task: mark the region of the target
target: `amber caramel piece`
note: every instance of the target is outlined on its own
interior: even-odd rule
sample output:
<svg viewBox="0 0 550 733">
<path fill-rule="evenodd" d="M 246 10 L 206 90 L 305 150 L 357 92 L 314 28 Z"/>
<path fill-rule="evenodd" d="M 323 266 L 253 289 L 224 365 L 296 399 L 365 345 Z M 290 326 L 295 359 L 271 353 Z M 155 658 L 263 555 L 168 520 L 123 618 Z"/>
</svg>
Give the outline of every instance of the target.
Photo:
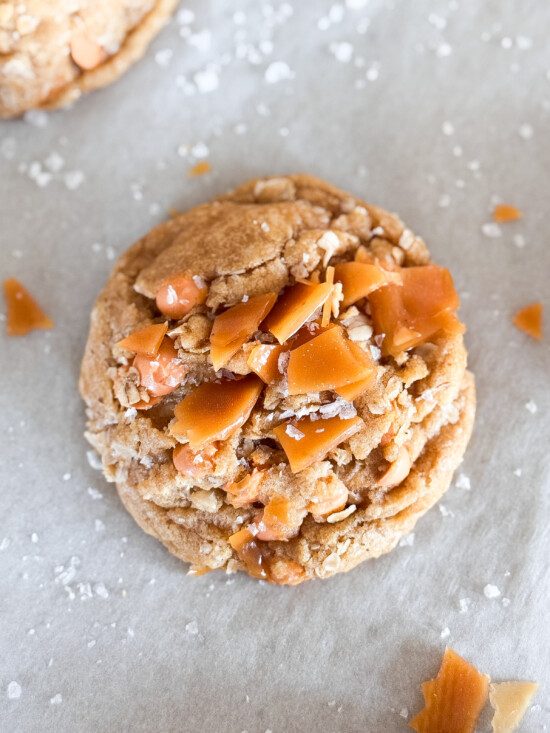
<svg viewBox="0 0 550 733">
<path fill-rule="evenodd" d="M 118 342 L 117 346 L 129 351 L 148 356 L 156 356 L 168 327 L 167 323 L 161 324 L 152 324 L 132 333 L 128 336 Z"/>
<path fill-rule="evenodd" d="M 361 419 L 356 416 L 350 419 L 341 419 L 337 416 L 332 418 L 312 420 L 310 415 L 292 423 L 283 423 L 275 428 L 274 432 L 288 458 L 292 472 L 297 473 L 313 463 L 322 460 L 328 452 L 359 430 L 362 424 Z"/>
<path fill-rule="evenodd" d="M 203 566 L 191 565 L 187 573 L 187 576 L 192 577 L 198 577 L 206 574 L 212 571 L 212 568 L 205 567 Z"/>
<path fill-rule="evenodd" d="M 210 337 L 211 349 L 210 354 L 213 365 L 216 371 L 226 364 L 229 360 L 256 331 L 273 306 L 277 297 L 275 293 L 266 293 L 249 299 L 230 308 L 216 317 L 214 321 Z"/>
<path fill-rule="evenodd" d="M 246 422 L 263 388 L 263 383 L 255 374 L 250 374 L 243 378 L 232 380 L 226 379 L 216 382 L 206 382 L 201 384 L 183 399 L 175 408 L 176 423 L 172 426 L 171 431 L 174 436 L 187 438 L 192 449 L 198 448 L 208 442 L 226 439 Z"/>
<path fill-rule="evenodd" d="M 168 394 L 176 389 L 184 380 L 186 373 L 186 369 L 179 358 L 177 350 L 170 338 L 165 337 L 162 342 L 156 355 L 151 357 L 139 354 L 134 358 L 133 365 L 138 371 L 140 375 L 140 383 L 152 397 L 160 397 Z"/>
<path fill-rule="evenodd" d="M 262 514 L 253 524 L 251 528 L 257 539 L 264 541 L 284 541 L 295 535 L 301 523 L 303 515 L 298 512 L 294 503 L 290 500 L 279 495 L 275 495 L 264 508 Z"/>
<path fill-rule="evenodd" d="M 474 667 L 449 648 L 446 648 L 441 667 L 436 678 L 421 684 L 426 706 L 408 725 L 418 733 L 474 733 L 478 717 L 487 699 L 489 681 L 489 677 L 482 674 Z"/>
<path fill-rule="evenodd" d="M 513 319 L 514 325 L 518 328 L 539 341 L 542 339 L 542 325 L 543 307 L 542 303 L 538 302 L 527 306 L 519 310 L 515 315 Z"/>
<path fill-rule="evenodd" d="M 504 223 L 521 219 L 522 217 L 522 212 L 517 208 L 513 206 L 504 204 L 499 204 L 495 206 L 493 214 L 493 220 L 498 223 Z"/>
<path fill-rule="evenodd" d="M 70 42 L 70 52 L 73 60 L 82 70 L 91 70 L 97 67 L 108 58 L 108 54 L 102 46 L 88 37 L 84 31 L 78 31 L 72 35 Z"/>
<path fill-rule="evenodd" d="M 400 284 L 401 280 L 398 274 L 383 270 L 375 265 L 356 261 L 351 262 L 338 263 L 335 268 L 335 281 L 341 283 L 344 298 L 341 306 L 345 308 L 366 297 L 373 291 L 390 282 Z"/>
<path fill-rule="evenodd" d="M 228 495 L 228 499 L 233 506 L 238 507 L 247 505 L 256 501 L 258 497 L 260 485 L 265 475 L 263 471 L 255 468 L 252 472 L 238 482 L 231 482 L 224 487 Z"/>
<path fill-rule="evenodd" d="M 522 681 L 508 681 L 501 683 L 491 683 L 489 691 L 489 697 L 491 705 L 495 711 L 492 721 L 493 733 L 512 733 L 517 729 L 539 686 L 538 683 Z"/>
<path fill-rule="evenodd" d="M 340 326 L 336 326 L 308 341 L 303 345 L 291 351 L 288 367 L 288 386 L 290 395 L 303 394 L 338 388 L 344 386 L 354 384 L 374 374 L 374 367 L 366 355 L 364 359 L 359 360 L 350 346 L 352 342 L 344 337 L 343 330 Z"/>
<path fill-rule="evenodd" d="M 187 445 L 180 444 L 173 450 L 173 463 L 178 472 L 185 476 L 192 478 L 202 478 L 212 473 L 214 467 L 212 462 L 209 458 L 198 451 L 194 451 Z"/>
<path fill-rule="evenodd" d="M 198 276 L 178 275 L 165 282 L 159 289 L 156 295 L 156 303 L 159 310 L 166 316 L 172 319 L 179 319 L 184 317 L 194 306 L 202 304 L 206 299 L 208 291 L 206 285 L 202 279 Z"/>
<path fill-rule="evenodd" d="M 300 329 L 304 324 L 324 303 L 330 295 L 333 287 L 331 283 L 313 284 L 307 284 L 303 282 L 299 282 L 285 290 L 263 323 L 263 327 L 272 333 L 281 345 Z"/>
<path fill-rule="evenodd" d="M 401 483 L 408 475 L 411 469 L 411 460 L 410 455 L 406 447 L 402 446 L 399 450 L 396 460 L 392 462 L 382 476 L 378 479 L 377 484 L 379 487 L 392 488 Z"/>
<path fill-rule="evenodd" d="M 352 401 L 356 398 L 372 385 L 376 377 L 376 367 L 374 363 L 367 353 L 356 343 L 348 340 L 347 345 L 353 354 L 358 363 L 363 364 L 367 373 L 365 377 L 355 382 L 336 388 L 335 392 L 348 401 Z"/>
<path fill-rule="evenodd" d="M 198 177 L 204 175 L 208 173 L 212 170 L 211 164 L 207 161 L 200 161 L 188 171 L 188 177 Z"/>
<path fill-rule="evenodd" d="M 25 288 L 14 278 L 11 278 L 3 282 L 5 296 L 7 304 L 7 334 L 11 336 L 16 335 L 24 335 L 33 330 L 40 329 L 48 330 L 53 328 L 53 322 L 42 310 Z"/>
<path fill-rule="evenodd" d="M 262 379 L 267 385 L 277 380 L 281 375 L 278 368 L 278 360 L 280 355 L 285 349 L 280 345 L 258 344 L 251 351 L 247 361 L 248 367 Z"/>
<path fill-rule="evenodd" d="M 267 559 L 263 553 L 260 545 L 248 529 L 244 528 L 229 537 L 229 543 L 245 566 L 248 573 L 253 577 L 263 579 L 268 579 L 268 563 Z"/>
</svg>

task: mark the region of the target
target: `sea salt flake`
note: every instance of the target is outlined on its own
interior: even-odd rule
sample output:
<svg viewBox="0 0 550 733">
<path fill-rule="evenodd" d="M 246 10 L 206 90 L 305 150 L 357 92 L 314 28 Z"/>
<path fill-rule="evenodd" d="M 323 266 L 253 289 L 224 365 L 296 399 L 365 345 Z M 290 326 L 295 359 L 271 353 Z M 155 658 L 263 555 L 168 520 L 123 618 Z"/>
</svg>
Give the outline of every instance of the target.
<svg viewBox="0 0 550 733">
<path fill-rule="evenodd" d="M 44 162 L 45 167 L 52 173 L 56 173 L 60 172 L 64 165 L 64 160 L 61 155 L 54 151 L 48 155 Z"/>
<path fill-rule="evenodd" d="M 492 584 L 488 584 L 484 586 L 483 592 L 486 598 L 491 599 L 497 598 L 501 595 L 501 591 L 496 585 Z"/>
<path fill-rule="evenodd" d="M 95 531 L 100 532 L 105 530 L 106 528 L 104 523 L 99 519 L 95 519 L 94 525 L 95 529 Z"/>
<path fill-rule="evenodd" d="M 445 135 L 450 136 L 454 134 L 454 127 L 452 123 L 448 121 L 444 121 L 442 126 L 442 130 Z"/>
<path fill-rule="evenodd" d="M 469 477 L 462 473 L 460 473 L 456 481 L 457 488 L 460 488 L 468 491 L 471 490 L 471 482 Z"/>
<path fill-rule="evenodd" d="M 445 18 L 434 13 L 430 13 L 428 17 L 428 22 L 432 25 L 439 30 L 443 30 L 447 27 L 447 22 Z"/>
<path fill-rule="evenodd" d="M 502 236 L 502 230 L 500 226 L 495 222 L 488 222 L 483 224 L 481 230 L 484 235 L 489 238 L 498 238 Z"/>
<path fill-rule="evenodd" d="M 402 547 L 409 546 L 413 546 L 415 537 L 415 533 L 409 533 L 409 534 L 402 537 L 399 542 L 399 546 Z"/>
<path fill-rule="evenodd" d="M 471 598 L 465 597 L 466 598 L 459 599 L 459 603 L 460 613 L 464 614 L 468 612 L 472 602 Z"/>
<path fill-rule="evenodd" d="M 48 117 L 47 113 L 42 110 L 29 110 L 23 114 L 23 118 L 25 122 L 35 127 L 40 128 L 44 128 L 48 123 Z"/>
<path fill-rule="evenodd" d="M 531 400 L 525 404 L 525 408 L 532 414 L 536 413 L 538 408 L 537 407 L 536 403 L 532 400 Z"/>
<path fill-rule="evenodd" d="M 192 24 L 195 19 L 195 15 L 193 11 L 189 9 L 185 8 L 178 11 L 176 18 L 178 24 L 183 25 L 188 25 Z"/>
<path fill-rule="evenodd" d="M 265 81 L 269 84 L 273 84 L 288 79 L 292 79 L 295 77 L 295 73 L 285 61 L 273 61 L 267 68 L 264 75 Z"/>
<path fill-rule="evenodd" d="M 443 42 L 436 47 L 436 56 L 439 58 L 444 58 L 448 57 L 452 54 L 453 50 L 451 45 L 447 42 Z"/>
<path fill-rule="evenodd" d="M 188 634 L 193 635 L 197 635 L 198 633 L 198 625 L 196 620 L 192 620 L 194 621 L 191 621 L 185 625 L 185 630 Z"/>
<path fill-rule="evenodd" d="M 290 437 L 298 441 L 304 438 L 306 434 L 291 424 L 288 424 L 285 429 L 285 433 Z"/>
<path fill-rule="evenodd" d="M 8 699 L 19 699 L 22 693 L 22 689 L 18 682 L 14 681 L 10 681 L 7 687 L 7 695 Z"/>
<path fill-rule="evenodd" d="M 532 138 L 534 134 L 534 129 L 530 124 L 524 123 L 526 124 L 522 124 L 518 130 L 518 133 L 521 138 L 525 140 L 528 140 Z"/>
<path fill-rule="evenodd" d="M 201 31 L 193 34 L 189 36 L 188 40 L 189 44 L 195 48 L 201 53 L 207 53 L 210 49 L 211 45 L 211 41 L 212 35 L 210 29 L 204 29 Z"/>
<path fill-rule="evenodd" d="M 86 456 L 89 464 L 92 469 L 96 470 L 101 470 L 102 464 L 100 457 L 98 455 L 94 450 L 91 449 L 86 451 Z M 100 496 L 96 498 L 101 498 L 101 496 Z M 97 497 L 92 497 L 95 498 Z"/>
<path fill-rule="evenodd" d="M 94 500 L 98 500 L 103 498 L 103 494 L 99 491 L 96 489 L 92 487 L 88 487 L 87 491 L 88 491 L 89 496 Z"/>
<path fill-rule="evenodd" d="M 450 635 L 450 631 L 449 627 L 444 627 L 441 632 L 440 635 L 440 637 L 441 639 L 445 639 L 449 637 Z"/>
<path fill-rule="evenodd" d="M 218 88 L 219 84 L 219 79 L 218 72 L 213 68 L 208 68 L 196 73 L 193 78 L 199 92 L 199 93 L 204 94 L 211 92 Z"/>
<path fill-rule="evenodd" d="M 513 238 L 514 243 L 516 247 L 520 248 L 524 248 L 526 244 L 526 242 L 525 237 L 521 234 L 515 234 Z"/>
<path fill-rule="evenodd" d="M 50 704 L 54 705 L 63 703 L 62 702 L 62 695 L 59 692 L 50 699 Z"/>
<path fill-rule="evenodd" d="M 354 49 L 352 44 L 346 41 L 340 42 L 332 42 L 329 46 L 330 51 L 336 59 L 338 61 L 342 63 L 349 63 L 353 56 Z"/>
<path fill-rule="evenodd" d="M 380 65 L 377 63 L 370 65 L 365 74 L 366 80 L 373 82 L 379 79 L 380 72 Z"/>
<path fill-rule="evenodd" d="M 449 207 L 451 203 L 451 199 L 450 195 L 446 194 L 443 194 L 439 197 L 438 202 L 438 206 L 441 208 L 445 208 Z"/>
<path fill-rule="evenodd" d="M 104 599 L 106 599 L 109 597 L 109 593 L 106 587 L 103 582 L 99 582 L 94 585 L 93 589 L 96 594 L 100 597 Z"/>
<path fill-rule="evenodd" d="M 191 149 L 191 153 L 195 158 L 200 159 L 208 157 L 210 151 L 207 145 L 203 142 L 199 142 L 193 145 Z"/>
<path fill-rule="evenodd" d="M 407 719 L 409 714 L 408 709 L 405 707 L 403 707 L 400 711 L 400 713 L 399 713 L 401 717 Z"/>
<path fill-rule="evenodd" d="M 75 190 L 80 187 L 83 182 L 85 178 L 84 173 L 79 170 L 75 170 L 66 173 L 64 177 L 64 181 L 65 185 L 68 190 Z"/>
</svg>

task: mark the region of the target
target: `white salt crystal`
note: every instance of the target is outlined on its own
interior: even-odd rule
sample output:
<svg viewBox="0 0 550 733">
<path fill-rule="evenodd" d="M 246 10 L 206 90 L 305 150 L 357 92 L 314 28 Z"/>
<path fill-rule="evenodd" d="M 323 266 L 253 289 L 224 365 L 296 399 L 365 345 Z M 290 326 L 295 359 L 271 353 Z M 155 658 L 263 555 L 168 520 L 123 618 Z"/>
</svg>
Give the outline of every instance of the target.
<svg viewBox="0 0 550 733">
<path fill-rule="evenodd" d="M 16 699 L 20 698 L 22 693 L 22 689 L 18 682 L 12 680 L 7 687 L 7 693 L 8 699 Z"/>
<path fill-rule="evenodd" d="M 483 590 L 485 597 L 489 599 L 493 599 L 499 597 L 501 594 L 501 592 L 497 586 L 493 584 L 486 584 Z"/>
<path fill-rule="evenodd" d="M 286 79 L 290 79 L 294 78 L 295 74 L 286 62 L 282 61 L 275 61 L 268 66 L 265 72 L 264 77 L 267 83 L 274 84 Z"/>
</svg>

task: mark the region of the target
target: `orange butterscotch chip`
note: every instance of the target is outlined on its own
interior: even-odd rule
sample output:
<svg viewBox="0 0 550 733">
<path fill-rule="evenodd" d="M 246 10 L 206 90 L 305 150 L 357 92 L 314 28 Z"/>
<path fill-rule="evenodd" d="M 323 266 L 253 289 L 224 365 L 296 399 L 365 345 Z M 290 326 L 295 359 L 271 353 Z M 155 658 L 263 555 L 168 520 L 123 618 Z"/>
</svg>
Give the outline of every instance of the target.
<svg viewBox="0 0 550 733">
<path fill-rule="evenodd" d="M 248 573 L 253 577 L 263 579 L 268 579 L 268 562 L 253 534 L 248 529 L 244 528 L 229 537 L 229 543 L 245 566 Z"/>
<path fill-rule="evenodd" d="M 493 733 L 513 733 L 519 725 L 539 686 L 537 683 L 524 681 L 509 681 L 501 683 L 491 683 L 489 694 L 490 702 L 495 711 L 492 723 Z"/>
<path fill-rule="evenodd" d="M 513 321 L 515 326 L 529 335 L 538 340 L 542 340 L 542 325 L 543 307 L 542 303 L 538 302 L 527 306 L 519 310 L 514 316 Z"/>
<path fill-rule="evenodd" d="M 154 356 L 157 354 L 168 327 L 167 323 L 161 324 L 152 324 L 132 333 L 128 336 L 118 342 L 117 346 L 130 351 L 148 356 Z"/>
<path fill-rule="evenodd" d="M 375 369 L 373 364 L 363 351 L 364 358 L 358 359 L 355 353 L 349 346 L 352 342 L 344 337 L 343 329 L 339 326 L 334 326 L 320 335 L 313 338 L 301 346 L 291 351 L 288 366 L 288 386 L 290 395 L 303 394 L 310 392 L 317 392 L 351 385 L 370 377 L 374 376 Z"/>
<path fill-rule="evenodd" d="M 210 354 L 213 365 L 216 371 L 226 364 L 229 360 L 258 329 L 260 324 L 268 314 L 275 302 L 277 297 L 275 293 L 267 293 L 253 297 L 230 308 L 216 317 L 214 321 L 210 337 L 211 348 Z"/>
<path fill-rule="evenodd" d="M 248 367 L 262 379 L 267 385 L 277 380 L 281 375 L 278 368 L 278 360 L 281 353 L 285 350 L 283 346 L 279 345 L 263 344 L 257 344 L 250 352 L 247 362 Z"/>
<path fill-rule="evenodd" d="M 143 354 L 137 354 L 132 364 L 138 371 L 140 375 L 140 385 L 145 388 L 151 397 L 161 397 L 175 390 L 183 381 L 186 375 L 186 368 L 179 357 L 178 352 L 170 338 L 164 337 L 157 354 L 153 356 L 147 356 Z"/>
<path fill-rule="evenodd" d="M 348 490 L 343 482 L 331 480 L 323 482 L 318 482 L 316 487 L 315 492 L 306 508 L 314 517 L 323 517 L 341 510 L 345 508 L 348 498 Z"/>
<path fill-rule="evenodd" d="M 206 476 L 212 472 L 214 468 L 212 461 L 208 457 L 197 451 L 193 451 L 189 446 L 180 444 L 174 449 L 172 458 L 174 465 L 178 472 L 185 476 L 193 478 L 201 478 Z"/>
<path fill-rule="evenodd" d="M 361 299 L 366 297 L 372 292 L 390 282 L 401 284 L 401 279 L 399 274 L 383 270 L 375 265 L 357 261 L 347 262 L 337 264 L 335 268 L 335 281 L 342 283 L 343 298 L 342 307 L 346 308 Z"/>
<path fill-rule="evenodd" d="M 91 70 L 95 68 L 105 61 L 108 57 L 107 53 L 101 45 L 94 41 L 82 30 L 73 34 L 70 41 L 70 52 L 73 60 L 82 70 Z"/>
<path fill-rule="evenodd" d="M 327 453 L 356 432 L 361 428 L 362 422 L 358 416 L 348 419 L 342 419 L 338 416 L 331 418 L 313 420 L 309 415 L 293 423 L 283 423 L 275 428 L 274 432 L 288 458 L 292 472 L 297 473 L 315 462 L 323 459 Z"/>
<path fill-rule="evenodd" d="M 190 177 L 198 177 L 204 175 L 208 173 L 212 170 L 211 164 L 207 161 L 199 161 L 194 167 L 189 170 L 188 175 Z"/>
<path fill-rule="evenodd" d="M 238 507 L 247 505 L 257 500 L 259 493 L 259 487 L 265 475 L 263 471 L 255 468 L 252 472 L 238 482 L 231 482 L 224 487 L 228 495 L 228 499 L 233 506 Z"/>
<path fill-rule="evenodd" d="M 392 488 L 402 482 L 408 475 L 411 469 L 411 460 L 410 455 L 406 447 L 402 446 L 399 450 L 396 460 L 392 462 L 385 472 L 377 481 L 377 485 L 380 487 Z"/>
<path fill-rule="evenodd" d="M 11 278 L 3 282 L 5 296 L 7 304 L 7 334 L 11 336 L 14 335 L 24 335 L 33 330 L 40 329 L 44 329 L 48 330 L 54 327 L 53 321 L 44 313 L 40 307 L 24 287 L 15 278 Z"/>
<path fill-rule="evenodd" d="M 441 667 L 436 678 L 421 684 L 426 706 L 409 724 L 411 728 L 419 733 L 474 733 L 478 717 L 487 699 L 489 682 L 489 677 L 482 674 L 474 667 L 449 648 L 446 648 Z"/>
<path fill-rule="evenodd" d="M 301 523 L 303 517 L 303 513 L 298 512 L 294 503 L 290 500 L 278 495 L 274 495 L 270 500 L 263 510 L 262 514 L 252 525 L 251 530 L 257 539 L 265 541 L 281 541 L 286 540 L 295 534 Z"/>
<path fill-rule="evenodd" d="M 521 219 L 522 217 L 522 212 L 517 208 L 513 206 L 504 204 L 499 204 L 495 206 L 493 214 L 493 220 L 498 223 L 504 223 Z"/>
<path fill-rule="evenodd" d="M 206 443 L 216 440 L 225 440 L 246 422 L 263 388 L 263 383 L 255 374 L 250 374 L 243 378 L 232 380 L 226 379 L 216 382 L 204 382 L 187 395 L 175 408 L 176 423 L 172 426 L 171 431 L 174 436 L 186 438 L 191 448 L 199 448 Z"/>
<path fill-rule="evenodd" d="M 157 292 L 156 297 L 156 303 L 159 310 L 166 316 L 172 319 L 179 319 L 184 317 L 194 306 L 202 304 L 206 299 L 208 290 L 202 278 L 196 276 L 180 275 L 172 278 L 164 283 Z"/>
<path fill-rule="evenodd" d="M 304 324 L 329 297 L 333 288 L 332 283 L 312 284 L 305 282 L 299 282 L 285 290 L 263 323 L 263 327 L 272 333 L 281 345 L 300 329 Z"/>
</svg>

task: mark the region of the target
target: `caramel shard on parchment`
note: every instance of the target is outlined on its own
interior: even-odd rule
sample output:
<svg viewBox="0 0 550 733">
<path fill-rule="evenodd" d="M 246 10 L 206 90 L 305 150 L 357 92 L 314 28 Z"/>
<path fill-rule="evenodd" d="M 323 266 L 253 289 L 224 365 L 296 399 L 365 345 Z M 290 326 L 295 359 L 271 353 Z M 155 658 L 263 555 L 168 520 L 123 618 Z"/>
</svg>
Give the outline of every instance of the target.
<svg viewBox="0 0 550 733">
<path fill-rule="evenodd" d="M 514 324 L 519 329 L 538 340 L 542 340 L 542 325 L 543 305 L 539 302 L 527 306 L 519 310 L 515 315 L 513 319 Z"/>
<path fill-rule="evenodd" d="M 513 733 L 519 725 L 539 686 L 536 682 L 508 681 L 501 683 L 494 683 L 490 685 L 489 698 L 495 712 L 492 722 L 493 733 Z"/>
<path fill-rule="evenodd" d="M 522 215 L 521 211 L 517 208 L 513 206 L 504 204 L 499 204 L 494 207 L 493 218 L 494 222 L 500 223 L 504 223 L 521 219 Z"/>
<path fill-rule="evenodd" d="M 33 330 L 38 329 L 49 329 L 53 328 L 53 322 L 42 310 L 25 288 L 14 278 L 4 281 L 4 289 L 7 306 L 7 331 L 8 335 L 24 335 Z"/>
<path fill-rule="evenodd" d="M 486 701 L 488 693 L 489 677 L 480 672 L 447 646 L 440 669 L 436 678 L 422 684 L 422 689 L 425 700 L 425 708 L 408 725 L 418 733 L 474 733 L 478 717 Z"/>
</svg>

